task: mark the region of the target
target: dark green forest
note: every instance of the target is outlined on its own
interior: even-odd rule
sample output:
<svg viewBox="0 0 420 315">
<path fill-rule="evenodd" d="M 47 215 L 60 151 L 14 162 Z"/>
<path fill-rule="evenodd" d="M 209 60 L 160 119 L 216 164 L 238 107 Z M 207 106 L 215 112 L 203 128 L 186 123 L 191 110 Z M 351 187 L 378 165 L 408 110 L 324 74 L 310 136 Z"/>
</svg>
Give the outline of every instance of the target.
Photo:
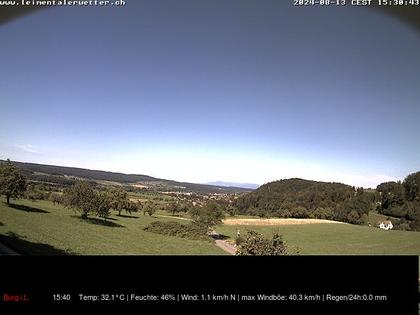
<svg viewBox="0 0 420 315">
<path fill-rule="evenodd" d="M 401 218 L 400 225 L 401 229 L 412 230 L 420 230 L 420 171 L 407 176 L 403 182 L 386 182 L 377 186 L 377 191 L 379 194 L 381 203 L 379 208 L 378 206 L 378 212 L 385 215 Z"/>
<path fill-rule="evenodd" d="M 289 218 L 309 218 L 332 219 L 357 224 L 361 224 L 366 221 L 369 211 L 373 209 L 377 196 L 375 193 L 365 192 L 363 188 L 356 188 L 351 186 L 339 183 L 332 183 L 322 182 L 293 178 L 268 183 L 263 185 L 253 192 L 242 196 L 236 200 L 235 204 L 239 213 L 252 215 Z"/>
<path fill-rule="evenodd" d="M 369 211 L 377 210 L 381 214 L 400 218 L 398 228 L 408 230 L 420 230 L 420 171 L 406 177 L 403 182 L 389 182 L 378 185 L 377 190 L 367 190 L 339 183 L 332 183 L 306 180 L 297 178 L 275 181 L 263 185 L 253 192 L 243 195 L 234 201 L 238 213 L 263 217 L 302 218 L 330 219 L 355 224 L 367 224 Z"/>
</svg>

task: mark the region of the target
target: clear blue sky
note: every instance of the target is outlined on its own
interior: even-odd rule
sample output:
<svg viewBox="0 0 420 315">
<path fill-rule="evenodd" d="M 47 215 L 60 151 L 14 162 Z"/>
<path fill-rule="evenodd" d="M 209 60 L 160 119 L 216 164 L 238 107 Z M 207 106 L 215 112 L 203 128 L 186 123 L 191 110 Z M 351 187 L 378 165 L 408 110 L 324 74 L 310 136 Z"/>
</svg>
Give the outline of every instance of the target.
<svg viewBox="0 0 420 315">
<path fill-rule="evenodd" d="M 202 0 L 154 1 L 127 1 L 126 7 L 88 8 L 50 8 L 0 26 L 0 157 L 14 160 L 144 174 L 183 181 L 204 182 L 218 180 L 261 183 L 273 180 L 292 177 L 341 182 L 359 186 L 374 186 L 383 181 L 404 178 L 409 172 L 420 171 L 420 33 L 398 20 L 365 8 L 298 8 L 291 5 L 292 1 Z"/>
</svg>

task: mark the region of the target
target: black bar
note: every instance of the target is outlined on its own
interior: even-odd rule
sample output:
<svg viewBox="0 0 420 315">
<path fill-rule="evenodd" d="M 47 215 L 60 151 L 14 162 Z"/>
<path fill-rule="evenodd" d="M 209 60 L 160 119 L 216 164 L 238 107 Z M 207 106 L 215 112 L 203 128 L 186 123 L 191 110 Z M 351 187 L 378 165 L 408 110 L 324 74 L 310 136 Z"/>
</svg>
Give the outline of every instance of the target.
<svg viewBox="0 0 420 315">
<path fill-rule="evenodd" d="M 401 314 L 418 314 L 419 267 L 418 256 L 304 256 L 248 257 L 186 256 L 81 256 L 21 257 L 5 256 L 0 258 L 1 277 L 0 286 L 0 312 L 2 307 L 35 306 L 51 305 L 64 308 L 70 306 L 158 306 L 162 305 L 183 306 L 205 305 L 214 306 L 235 305 L 249 307 L 269 305 L 278 305 L 279 309 L 342 310 L 366 311 L 370 310 L 384 314 L 397 311 Z M 190 295 L 191 299 L 183 300 L 184 295 Z M 264 295 L 269 297 L 260 301 Z"/>
</svg>

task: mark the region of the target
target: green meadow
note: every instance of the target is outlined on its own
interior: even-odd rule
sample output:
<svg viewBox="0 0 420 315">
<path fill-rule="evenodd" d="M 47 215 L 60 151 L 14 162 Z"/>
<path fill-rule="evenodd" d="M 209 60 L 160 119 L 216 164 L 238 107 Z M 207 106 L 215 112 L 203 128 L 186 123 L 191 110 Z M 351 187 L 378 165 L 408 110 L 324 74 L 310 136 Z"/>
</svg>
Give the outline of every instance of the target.
<svg viewBox="0 0 420 315">
<path fill-rule="evenodd" d="M 4 202 L 0 202 L 0 242 L 21 253 L 38 255 L 51 254 L 60 254 L 99 255 L 103 254 L 120 255 L 215 255 L 227 254 L 211 242 L 191 240 L 147 232 L 142 229 L 153 221 L 177 220 L 179 222 L 187 222 L 161 211 L 152 217 L 140 213 L 118 216 L 114 214 L 106 221 L 94 217 L 87 220 L 81 220 L 79 214 L 60 205 L 54 205 L 48 201 L 30 201 L 22 199 L 13 201 L 8 207 Z M 328 224 L 312 224 L 269 226 L 236 226 L 220 225 L 216 227 L 217 232 L 226 236 L 232 240 L 236 235 L 238 228 L 243 236 L 247 230 L 254 230 L 262 233 L 269 237 L 273 232 L 277 231 L 282 234 L 289 247 L 303 255 L 344 254 L 393 254 L 402 255 L 411 254 L 420 255 L 420 233 L 404 231 L 385 231 L 374 227 L 332 223 Z"/>
<path fill-rule="evenodd" d="M 211 242 L 190 240 L 147 232 L 142 229 L 153 221 L 177 220 L 173 218 L 144 216 L 140 213 L 120 216 L 112 215 L 106 223 L 101 219 L 81 220 L 79 214 L 59 205 L 54 205 L 48 201 L 41 201 L 33 202 L 26 200 L 13 200 L 11 206 L 7 206 L 4 202 L 0 202 L 0 242 L 24 254 L 61 254 L 65 253 L 87 255 L 99 255 L 103 254 L 118 255 L 199 255 L 206 254 L 215 255 L 225 253 Z"/>
<path fill-rule="evenodd" d="M 315 224 L 284 225 L 280 226 L 236 226 L 222 225 L 217 228 L 218 232 L 227 236 L 232 239 L 235 238 L 238 228 L 242 236 L 245 235 L 247 230 L 255 230 L 269 237 L 275 232 L 279 232 L 290 247 L 294 249 L 299 249 L 299 254 L 320 255 L 343 254 L 347 255 L 358 254 L 374 255 L 391 254 L 403 255 L 411 254 L 420 255 L 420 232 L 399 231 L 395 230 L 386 231 L 378 228 L 365 226 L 335 223 L 319 223 Z"/>
</svg>

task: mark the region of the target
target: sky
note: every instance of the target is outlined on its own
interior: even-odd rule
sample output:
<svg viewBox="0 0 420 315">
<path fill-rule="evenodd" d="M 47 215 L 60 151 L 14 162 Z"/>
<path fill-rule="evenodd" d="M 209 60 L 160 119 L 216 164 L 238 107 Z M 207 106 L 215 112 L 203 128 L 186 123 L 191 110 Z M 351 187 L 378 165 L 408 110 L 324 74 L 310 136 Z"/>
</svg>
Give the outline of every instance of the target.
<svg viewBox="0 0 420 315">
<path fill-rule="evenodd" d="M 125 7 L 52 7 L 12 21 L 0 27 L 0 159 L 49 164 L 140 174 L 175 180 L 202 183 L 219 180 L 262 184 L 270 181 L 294 177 L 317 180 L 341 182 L 357 186 L 374 187 L 383 181 L 400 180 L 420 169 L 420 32 L 397 19 L 368 8 L 338 7 L 293 7 L 292 1 L 228 0 L 152 0 L 148 1 L 128 1 Z"/>
</svg>

